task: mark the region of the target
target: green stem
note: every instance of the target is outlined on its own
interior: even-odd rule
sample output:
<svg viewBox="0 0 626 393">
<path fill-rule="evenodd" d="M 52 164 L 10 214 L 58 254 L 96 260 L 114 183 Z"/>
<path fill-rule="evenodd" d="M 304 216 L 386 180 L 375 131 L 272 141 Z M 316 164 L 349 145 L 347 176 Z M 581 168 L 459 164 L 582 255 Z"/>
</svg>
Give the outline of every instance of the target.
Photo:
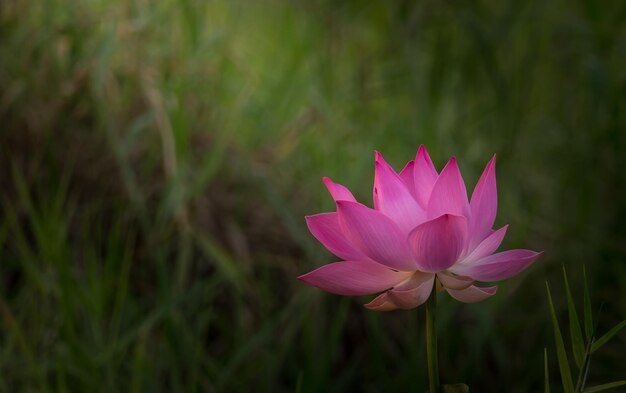
<svg viewBox="0 0 626 393">
<path fill-rule="evenodd" d="M 429 393 L 440 393 L 440 385 L 438 369 L 437 335 L 436 332 L 436 298 L 437 294 L 436 289 L 437 284 L 435 280 L 431 294 L 426 303 L 426 346 L 428 366 L 429 384 Z"/>
</svg>

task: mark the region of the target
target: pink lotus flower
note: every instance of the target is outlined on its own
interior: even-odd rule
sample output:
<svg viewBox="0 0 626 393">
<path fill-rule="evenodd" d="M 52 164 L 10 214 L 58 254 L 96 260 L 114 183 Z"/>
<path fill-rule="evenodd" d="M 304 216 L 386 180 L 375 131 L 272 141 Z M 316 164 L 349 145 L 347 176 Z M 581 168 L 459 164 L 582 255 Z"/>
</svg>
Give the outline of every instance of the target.
<svg viewBox="0 0 626 393">
<path fill-rule="evenodd" d="M 373 310 L 383 311 L 415 308 L 427 300 L 435 283 L 440 291 L 445 289 L 452 297 L 460 301 L 470 303 L 481 301 L 495 294 L 497 287 L 476 287 L 473 281 L 497 281 L 515 276 L 535 261 L 542 254 L 529 250 L 517 249 L 494 253 L 502 241 L 508 226 L 493 230 L 497 207 L 497 197 L 495 173 L 495 156 L 488 163 L 474 190 L 470 202 L 455 157 L 451 158 L 439 175 L 436 170 L 425 148 L 420 146 L 415 160 L 409 162 L 398 175 L 377 151 L 375 158 L 374 210 L 358 203 L 347 188 L 324 177 L 324 182 L 336 203 L 337 211 L 305 217 L 310 231 L 325 247 L 344 261 L 326 265 L 298 278 L 302 281 L 334 294 L 347 295 L 365 295 L 384 292 L 364 306 Z"/>
</svg>

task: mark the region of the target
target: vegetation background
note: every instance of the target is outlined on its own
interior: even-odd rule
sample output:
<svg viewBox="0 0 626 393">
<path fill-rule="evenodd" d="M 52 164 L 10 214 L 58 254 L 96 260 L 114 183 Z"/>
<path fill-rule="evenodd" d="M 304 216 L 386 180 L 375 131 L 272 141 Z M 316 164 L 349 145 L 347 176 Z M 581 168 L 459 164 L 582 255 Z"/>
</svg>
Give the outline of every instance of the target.
<svg viewBox="0 0 626 393">
<path fill-rule="evenodd" d="M 381 151 L 398 171 L 423 142 L 439 167 L 456 154 L 470 191 L 491 154 L 498 154 L 499 224 L 511 224 L 504 248 L 523 247 L 547 252 L 533 268 L 501 285 L 497 298 L 469 306 L 441 296 L 439 321 L 441 373 L 445 382 L 467 382 L 474 392 L 538 392 L 543 385 L 543 348 L 548 347 L 554 392 L 559 382 L 544 282 L 550 281 L 559 317 L 567 318 L 560 266 L 565 265 L 577 304 L 582 304 L 582 265 L 587 268 L 593 306 L 601 334 L 626 316 L 626 1 L 373 1 L 1 0 L 0 11 L 0 392 L 417 392 L 427 389 L 422 310 L 378 314 L 361 308 L 368 299 L 337 297 L 303 285 L 294 277 L 335 259 L 308 233 L 303 215 L 334 209 L 320 179 L 325 175 L 350 187 L 359 199 L 371 204 L 374 149 Z M 592 357 L 589 384 L 608 382 L 626 376 L 626 334 L 622 333 Z"/>
</svg>

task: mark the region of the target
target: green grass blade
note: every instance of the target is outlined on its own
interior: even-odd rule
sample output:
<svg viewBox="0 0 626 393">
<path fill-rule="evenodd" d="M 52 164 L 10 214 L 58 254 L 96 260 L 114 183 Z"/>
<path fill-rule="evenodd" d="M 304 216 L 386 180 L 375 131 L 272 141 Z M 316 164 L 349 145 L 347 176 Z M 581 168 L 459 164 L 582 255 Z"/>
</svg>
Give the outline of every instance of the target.
<svg viewBox="0 0 626 393">
<path fill-rule="evenodd" d="M 584 289 L 584 324 L 587 341 L 590 342 L 593 334 L 593 317 L 591 305 L 590 295 L 588 287 L 588 283 L 585 266 L 583 264 Z"/>
<path fill-rule="evenodd" d="M 622 386 L 626 386 L 626 380 L 620 380 L 622 381 L 618 381 L 601 385 L 589 388 L 584 390 L 583 393 L 591 393 L 598 392 Z"/>
<path fill-rule="evenodd" d="M 546 286 L 552 322 L 554 331 L 555 341 L 560 372 L 564 390 L 565 393 L 574 393 L 574 388 L 570 369 L 563 339 L 556 315 L 552 298 L 548 283 L 546 281 Z"/>
<path fill-rule="evenodd" d="M 620 323 L 614 327 L 608 332 L 601 337 L 596 341 L 594 343 L 592 346 L 591 353 L 595 352 L 597 350 L 601 347 L 621 330 L 625 327 L 626 327 L 626 320 L 625 320 Z"/>
<path fill-rule="evenodd" d="M 545 385 L 544 389 L 544 393 L 550 393 L 549 373 L 548 362 L 547 348 L 545 346 L 544 348 L 544 385 Z"/>
<path fill-rule="evenodd" d="M 569 325 L 573 352 L 575 361 L 579 370 L 582 367 L 585 355 L 585 346 L 583 340 L 582 333 L 578 317 L 569 284 L 565 268 L 563 265 L 563 274 L 565 286 L 568 305 Z"/>
</svg>

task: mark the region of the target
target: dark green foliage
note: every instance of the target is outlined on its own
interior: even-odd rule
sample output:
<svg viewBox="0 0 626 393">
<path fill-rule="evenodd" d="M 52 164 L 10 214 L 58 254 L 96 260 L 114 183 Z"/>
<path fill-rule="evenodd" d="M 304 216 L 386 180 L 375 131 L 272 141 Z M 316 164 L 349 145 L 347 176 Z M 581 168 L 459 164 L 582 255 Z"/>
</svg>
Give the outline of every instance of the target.
<svg viewBox="0 0 626 393">
<path fill-rule="evenodd" d="M 558 322 L 551 293 L 548 285 L 546 282 L 546 287 L 550 309 L 550 314 L 553 326 L 556 349 L 562 385 L 565 393 L 574 393 L 574 387 L 570 368 L 566 349 L 565 348 L 564 340 Z"/>
<path fill-rule="evenodd" d="M 0 13 L 0 392 L 354 392 L 424 391 L 427 384 L 422 310 L 377 315 L 360 307 L 367 299 L 340 298 L 302 285 L 294 277 L 335 259 L 308 233 L 302 216 L 334 209 L 320 180 L 324 175 L 349 186 L 360 200 L 371 205 L 374 148 L 399 170 L 424 142 L 440 169 L 450 155 L 457 155 L 470 192 L 489 157 L 498 154 L 499 225 L 511 224 L 503 248 L 528 248 L 547 251 L 532 269 L 500 286 L 498 297 L 481 304 L 463 305 L 442 296 L 438 315 L 442 382 L 465 381 L 474 392 L 526 393 L 543 389 L 542 350 L 553 339 L 550 321 L 538 305 L 545 304 L 544 280 L 560 284 L 560 264 L 566 264 L 572 286 L 565 292 L 555 288 L 555 319 L 566 316 L 564 293 L 581 294 L 581 265 L 586 264 L 593 300 L 584 299 L 584 340 L 588 343 L 596 320 L 598 332 L 607 332 L 626 316 L 623 294 L 626 287 L 626 72 L 626 3 L 622 1 L 392 1 L 348 2 L 267 0 L 258 1 L 134 0 L 1 0 Z M 588 387 L 624 375 L 626 339 L 615 331 L 611 344 L 594 353 Z M 591 322 L 591 304 L 606 304 Z M 562 334 L 582 336 L 582 327 Z"/>
<path fill-rule="evenodd" d="M 598 392 L 626 385 L 626 380 L 599 385 L 590 388 L 586 388 L 587 379 L 589 374 L 592 353 L 601 348 L 607 341 L 618 333 L 626 324 L 626 320 L 621 322 L 598 340 L 596 340 L 597 328 L 590 329 L 587 341 L 583 340 L 575 304 L 570 289 L 566 271 L 563 266 L 563 272 L 569 317 L 570 335 L 572 347 L 572 354 L 576 363 L 578 376 L 575 389 L 573 382 L 569 361 L 559 323 L 556 316 L 554 303 L 552 299 L 552 294 L 546 281 L 547 294 L 554 334 L 557 355 L 563 389 L 567 393 Z M 590 310 L 587 306 L 590 302 L 590 295 L 587 284 L 585 281 L 584 291 L 585 307 L 584 317 L 585 321 L 594 321 Z M 547 359 L 547 350 L 544 349 L 545 379 L 545 387 L 549 392 L 549 383 Z M 586 274 L 582 271 L 586 281 Z"/>
</svg>

